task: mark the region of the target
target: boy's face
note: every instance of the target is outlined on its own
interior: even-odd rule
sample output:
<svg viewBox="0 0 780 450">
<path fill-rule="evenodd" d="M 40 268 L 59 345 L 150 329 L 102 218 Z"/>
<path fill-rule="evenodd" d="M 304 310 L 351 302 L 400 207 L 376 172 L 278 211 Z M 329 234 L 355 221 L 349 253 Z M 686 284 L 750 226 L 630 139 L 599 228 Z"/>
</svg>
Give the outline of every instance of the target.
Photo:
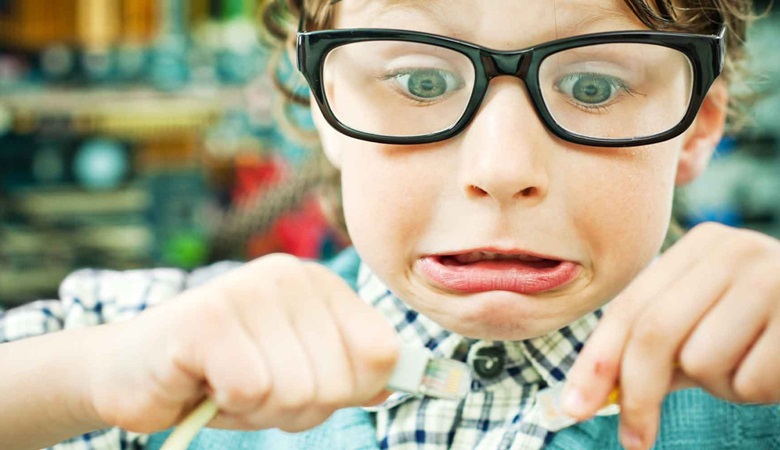
<svg viewBox="0 0 780 450">
<path fill-rule="evenodd" d="M 400 146 L 371 143 L 347 137 L 328 127 L 315 104 L 312 109 L 326 153 L 341 170 L 345 213 L 350 235 L 362 258 L 398 297 L 446 328 L 469 337 L 507 340 L 524 339 L 556 330 L 612 299 L 656 256 L 669 224 L 673 188 L 699 174 L 722 131 L 723 111 L 707 101 L 693 127 L 678 138 L 651 146 L 615 149 L 579 146 L 560 140 L 548 132 L 535 113 L 521 80 L 511 77 L 498 77 L 492 81 L 486 97 L 472 124 L 457 137 L 433 144 Z M 620 0 L 522 1 L 513 0 L 473 1 L 378 1 L 346 0 L 338 5 L 335 28 L 398 28 L 447 35 L 499 50 L 516 50 L 558 38 L 594 32 L 645 28 Z M 509 255 L 494 261 L 484 254 L 468 254 L 475 250 Z M 725 102 L 723 87 L 716 83 L 717 104 Z M 626 117 L 626 121 L 654 119 Z"/>
</svg>

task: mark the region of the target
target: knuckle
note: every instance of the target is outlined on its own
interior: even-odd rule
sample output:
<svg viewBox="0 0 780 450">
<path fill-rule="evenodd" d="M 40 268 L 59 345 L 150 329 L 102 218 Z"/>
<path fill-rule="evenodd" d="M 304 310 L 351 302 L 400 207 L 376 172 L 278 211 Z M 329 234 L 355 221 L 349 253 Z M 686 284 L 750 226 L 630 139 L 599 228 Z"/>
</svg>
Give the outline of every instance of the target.
<svg viewBox="0 0 780 450">
<path fill-rule="evenodd" d="M 305 277 L 306 273 L 304 265 L 295 257 L 290 255 L 274 255 L 272 266 L 273 268 L 269 270 L 269 274 L 275 281 L 283 283 L 301 279 L 301 277 Z"/>
<path fill-rule="evenodd" d="M 313 275 L 320 276 L 330 276 L 336 279 L 336 275 L 329 270 L 328 268 L 317 262 L 311 261 L 302 261 L 303 268 Z"/>
<path fill-rule="evenodd" d="M 704 222 L 693 227 L 689 232 L 691 235 L 703 237 L 713 237 L 718 236 L 725 232 L 731 228 L 725 225 L 715 222 Z"/>
<path fill-rule="evenodd" d="M 767 250 L 767 242 L 763 237 L 751 231 L 745 230 L 731 230 L 728 236 L 720 241 L 719 249 L 726 261 L 730 260 L 739 261 L 755 258 L 764 254 Z"/>
<path fill-rule="evenodd" d="M 251 272 L 251 277 L 256 278 L 257 274 L 261 274 L 264 280 L 270 283 L 278 285 L 284 285 L 292 283 L 300 283 L 301 278 L 307 275 L 303 262 L 294 256 L 285 254 L 269 254 L 249 263 L 248 266 L 257 268 L 257 270 Z"/>
<path fill-rule="evenodd" d="M 772 299 L 777 298 L 777 294 L 780 293 L 780 279 L 777 275 L 780 271 L 780 258 L 766 258 L 762 261 L 756 263 L 745 274 L 745 280 L 744 285 L 749 286 L 752 292 L 759 293 L 766 293 L 765 296 Z"/>
<path fill-rule="evenodd" d="M 274 298 L 278 297 L 280 293 L 301 293 L 311 289 L 306 288 L 311 285 L 310 273 L 303 262 L 290 255 L 270 255 L 263 258 L 271 258 L 263 263 L 268 265 L 263 268 L 261 273 L 262 279 L 262 283 L 252 283 L 252 289 L 264 291 L 269 297 Z M 308 299 L 309 296 L 294 295 L 285 300 L 291 301 Z"/>
<path fill-rule="evenodd" d="M 270 383 L 259 381 L 260 382 L 234 384 L 223 388 L 219 393 L 220 401 L 230 405 L 255 405 L 264 403 L 269 397 L 272 389 Z"/>
<path fill-rule="evenodd" d="M 657 316 L 649 316 L 651 317 L 641 318 L 634 324 L 631 337 L 634 344 L 642 350 L 649 349 L 655 349 L 668 340 L 669 335 L 665 328 L 665 321 Z"/>
<path fill-rule="evenodd" d="M 708 380 L 712 378 L 713 374 L 711 359 L 705 353 L 687 346 L 682 349 L 679 355 L 679 361 L 680 369 L 688 376 L 696 380 Z"/>
<path fill-rule="evenodd" d="M 355 358 L 359 360 L 361 366 L 365 367 L 374 372 L 388 372 L 394 368 L 400 354 L 400 344 L 396 338 L 392 337 L 391 339 L 379 339 L 370 344 L 367 342 L 362 345 L 356 346 L 355 353 Z"/>
<path fill-rule="evenodd" d="M 621 414 L 635 418 L 640 418 L 648 415 L 652 408 L 653 403 L 650 399 L 646 398 L 640 394 L 635 393 L 632 395 L 625 395 L 621 398 L 620 407 Z"/>
<path fill-rule="evenodd" d="M 733 380 L 732 388 L 738 399 L 744 402 L 767 402 L 777 395 L 766 384 L 762 382 L 760 378 L 749 374 L 738 373 Z"/>
<path fill-rule="evenodd" d="M 289 390 L 279 395 L 277 403 L 278 408 L 282 413 L 298 415 L 310 408 L 314 404 L 316 399 L 315 392 L 315 386 L 310 382 L 308 383 L 299 383 L 295 389 Z"/>
<path fill-rule="evenodd" d="M 273 267 L 289 267 L 300 266 L 301 264 L 300 260 L 296 257 L 292 255 L 283 253 L 272 253 L 261 257 L 255 260 L 256 263 Z"/>
</svg>

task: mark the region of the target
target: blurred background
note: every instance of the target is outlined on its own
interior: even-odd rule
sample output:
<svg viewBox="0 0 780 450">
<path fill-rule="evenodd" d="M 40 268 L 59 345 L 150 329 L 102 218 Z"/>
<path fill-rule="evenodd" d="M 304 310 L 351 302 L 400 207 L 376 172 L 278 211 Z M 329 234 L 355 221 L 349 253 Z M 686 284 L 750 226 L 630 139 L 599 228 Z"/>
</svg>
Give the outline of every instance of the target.
<svg viewBox="0 0 780 450">
<path fill-rule="evenodd" d="M 279 99 L 267 74 L 269 56 L 259 43 L 254 0 L 0 0 L 0 307 L 56 296 L 57 285 L 69 272 L 84 267 L 123 269 L 162 266 L 192 268 L 225 258 L 247 260 L 277 250 L 320 260 L 330 258 L 348 243 L 328 225 L 312 192 L 320 177 L 317 164 L 299 143 L 285 137 L 276 113 Z M 776 43 L 780 37 L 780 14 L 771 12 L 754 26 L 749 43 L 755 77 L 748 85 L 758 96 L 747 128 L 723 140 L 707 174 L 680 193 L 678 218 L 685 227 L 712 220 L 755 229 L 780 237 L 780 58 Z M 768 2 L 760 1 L 757 8 L 765 11 Z"/>
</svg>

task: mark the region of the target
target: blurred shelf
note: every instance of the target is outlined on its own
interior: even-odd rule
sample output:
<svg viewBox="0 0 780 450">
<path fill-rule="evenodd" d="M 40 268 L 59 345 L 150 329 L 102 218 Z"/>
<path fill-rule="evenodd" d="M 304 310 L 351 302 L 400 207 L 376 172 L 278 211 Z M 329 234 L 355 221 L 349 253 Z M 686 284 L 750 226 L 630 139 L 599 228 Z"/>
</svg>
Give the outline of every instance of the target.
<svg viewBox="0 0 780 450">
<path fill-rule="evenodd" d="M 11 307 L 35 299 L 43 299 L 47 296 L 52 299 L 57 292 L 52 290 L 52 286 L 57 286 L 72 270 L 70 266 L 59 265 L 61 266 L 41 267 L 33 269 L 17 270 L 0 266 L 0 297 L 3 301 L 0 306 Z"/>
<path fill-rule="evenodd" d="M 143 87 L 117 89 L 108 87 L 71 89 L 54 87 L 43 89 L 17 90 L 13 92 L 0 92 L 0 110 L 5 110 L 10 122 L 9 129 L 20 134 L 46 133 L 51 134 L 94 134 L 129 139 L 137 139 L 204 130 L 218 121 L 225 112 L 241 108 L 245 102 L 244 89 L 239 87 L 222 87 L 210 90 L 193 89 L 172 93 L 166 93 Z"/>
<path fill-rule="evenodd" d="M 59 188 L 55 190 L 41 190 L 25 192 L 12 196 L 9 201 L 13 203 L 16 212 L 28 216 L 33 216 L 39 221 L 50 221 L 83 217 L 87 215 L 102 215 L 133 212 L 142 212 L 149 208 L 151 203 L 151 196 L 148 191 L 141 189 L 128 189 L 100 192 L 89 192 L 76 188 Z"/>
</svg>

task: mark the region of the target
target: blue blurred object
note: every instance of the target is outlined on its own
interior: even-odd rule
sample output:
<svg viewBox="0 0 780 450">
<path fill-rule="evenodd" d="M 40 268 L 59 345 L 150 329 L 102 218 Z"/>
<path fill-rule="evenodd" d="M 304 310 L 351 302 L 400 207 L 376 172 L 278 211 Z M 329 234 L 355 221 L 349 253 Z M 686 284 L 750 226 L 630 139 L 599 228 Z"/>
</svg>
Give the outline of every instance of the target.
<svg viewBox="0 0 780 450">
<path fill-rule="evenodd" d="M 190 72 L 188 60 L 188 43 L 184 36 L 169 35 L 163 37 L 155 46 L 151 54 L 151 59 L 150 76 L 152 84 L 157 88 L 164 91 L 175 91 L 181 89 L 186 86 L 190 78 Z"/>
<path fill-rule="evenodd" d="M 715 150 L 713 155 L 713 159 L 716 159 L 728 156 L 737 150 L 738 146 L 738 141 L 735 137 L 731 136 L 724 136 L 718 144 Z"/>
<path fill-rule="evenodd" d="M 129 173 L 129 162 L 127 153 L 123 145 L 116 141 L 105 139 L 95 139 L 85 143 L 78 151 L 75 157 L 73 169 L 75 177 L 79 184 L 88 189 L 112 189 L 118 187 Z"/>
<path fill-rule="evenodd" d="M 183 0 L 162 0 L 159 5 L 160 11 L 160 34 L 152 52 L 151 65 L 151 81 L 159 90 L 172 91 L 183 88 L 190 80 L 189 54 L 190 48 L 185 22 L 188 12 L 187 2 Z"/>
<path fill-rule="evenodd" d="M 728 205 L 724 205 L 720 208 L 698 208 L 696 211 L 689 213 L 685 220 L 685 226 L 689 228 L 701 223 L 708 222 L 716 222 L 735 227 L 742 226 L 743 224 L 743 219 L 741 213 L 737 210 L 732 208 Z"/>
</svg>

